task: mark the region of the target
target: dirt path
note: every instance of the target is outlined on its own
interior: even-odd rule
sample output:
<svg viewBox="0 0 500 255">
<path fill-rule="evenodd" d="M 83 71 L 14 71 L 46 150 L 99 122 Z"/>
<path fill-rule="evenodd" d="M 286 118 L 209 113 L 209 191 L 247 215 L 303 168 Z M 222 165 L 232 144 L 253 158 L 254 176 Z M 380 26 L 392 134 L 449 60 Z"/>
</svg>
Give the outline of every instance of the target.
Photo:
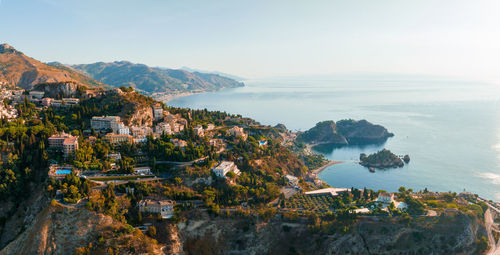
<svg viewBox="0 0 500 255">
<path fill-rule="evenodd" d="M 489 255 L 500 255 L 500 239 L 498 243 L 495 242 L 492 231 L 495 230 L 493 218 L 490 209 L 487 209 L 485 213 L 485 224 L 488 237 L 489 247 L 490 247 L 486 254 Z"/>
</svg>

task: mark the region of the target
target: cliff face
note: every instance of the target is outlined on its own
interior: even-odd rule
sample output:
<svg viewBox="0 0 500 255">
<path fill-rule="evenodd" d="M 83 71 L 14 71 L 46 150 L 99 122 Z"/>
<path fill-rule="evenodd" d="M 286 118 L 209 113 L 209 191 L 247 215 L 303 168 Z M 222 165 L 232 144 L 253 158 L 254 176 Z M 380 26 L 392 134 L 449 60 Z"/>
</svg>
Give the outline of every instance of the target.
<svg viewBox="0 0 500 255">
<path fill-rule="evenodd" d="M 27 226 L 26 230 L 4 248 L 0 253 L 1 255 L 18 254 L 74 254 L 77 249 L 81 247 L 87 247 L 89 243 L 92 243 L 93 249 L 97 253 L 102 250 L 103 254 L 111 247 L 118 254 L 123 254 L 128 253 L 132 249 L 138 254 L 163 254 L 160 248 L 150 239 L 137 230 L 131 233 L 124 232 L 124 225 L 108 216 L 83 209 L 74 209 L 57 205 L 47 207 L 38 214 L 31 225 Z M 102 241 L 98 241 L 100 236 L 106 237 Z"/>
<path fill-rule="evenodd" d="M 476 250 L 475 242 L 478 235 L 483 234 L 484 229 L 477 219 L 460 214 L 452 216 L 425 217 L 410 221 L 406 221 L 401 218 L 365 217 L 347 229 L 345 233 L 342 226 L 337 226 L 336 230 L 332 230 L 327 233 L 321 233 L 308 227 L 303 223 L 285 223 L 274 219 L 269 223 L 258 223 L 251 219 L 239 219 L 223 218 L 211 219 L 205 215 L 199 215 L 179 224 L 171 233 L 178 235 L 177 239 L 181 241 L 182 249 L 178 250 L 178 245 L 174 246 L 176 250 L 170 250 L 169 254 L 408 254 L 409 250 L 421 254 L 475 254 Z"/>
<path fill-rule="evenodd" d="M 297 140 L 303 142 L 311 144 L 335 144 L 339 145 L 356 144 L 363 144 L 383 142 L 389 137 L 393 136 L 393 134 L 388 132 L 385 128 L 379 125 L 375 125 L 365 120 L 356 121 L 352 120 L 341 120 L 336 123 L 330 120 L 317 123 L 314 127 L 298 135 Z"/>
</svg>

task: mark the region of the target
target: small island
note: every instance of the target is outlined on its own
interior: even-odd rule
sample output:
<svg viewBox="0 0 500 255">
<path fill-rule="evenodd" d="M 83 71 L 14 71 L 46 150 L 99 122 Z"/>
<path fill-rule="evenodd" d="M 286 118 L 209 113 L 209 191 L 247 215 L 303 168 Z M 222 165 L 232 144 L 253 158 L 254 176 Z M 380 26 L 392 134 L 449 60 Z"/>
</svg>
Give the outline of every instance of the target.
<svg viewBox="0 0 500 255">
<path fill-rule="evenodd" d="M 371 169 L 376 168 L 380 169 L 391 168 L 403 167 L 404 163 L 402 159 L 390 151 L 390 150 L 384 149 L 373 154 L 368 155 L 364 154 L 365 153 L 360 154 L 360 164 Z"/>
</svg>

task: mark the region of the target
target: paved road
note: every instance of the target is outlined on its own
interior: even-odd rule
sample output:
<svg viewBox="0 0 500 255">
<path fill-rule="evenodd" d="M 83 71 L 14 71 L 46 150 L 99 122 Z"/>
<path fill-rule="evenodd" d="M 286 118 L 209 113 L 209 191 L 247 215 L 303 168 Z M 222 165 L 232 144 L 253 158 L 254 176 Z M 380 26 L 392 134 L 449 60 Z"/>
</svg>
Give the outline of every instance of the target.
<svg viewBox="0 0 500 255">
<path fill-rule="evenodd" d="M 493 219 L 492 213 L 490 209 L 490 208 L 486 210 L 485 215 L 485 224 L 488 237 L 489 247 L 490 247 L 486 254 L 489 255 L 500 255 L 500 240 L 496 243 L 492 231 L 498 232 L 499 231 Z"/>
</svg>

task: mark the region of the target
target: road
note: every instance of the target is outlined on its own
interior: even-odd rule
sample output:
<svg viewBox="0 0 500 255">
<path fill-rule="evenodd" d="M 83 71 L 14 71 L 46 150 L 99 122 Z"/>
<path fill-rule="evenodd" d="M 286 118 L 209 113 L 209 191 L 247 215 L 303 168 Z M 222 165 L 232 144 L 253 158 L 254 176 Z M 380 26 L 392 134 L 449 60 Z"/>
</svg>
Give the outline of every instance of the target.
<svg viewBox="0 0 500 255">
<path fill-rule="evenodd" d="M 488 237 L 489 247 L 490 247 L 486 254 L 489 255 L 500 255 L 500 238 L 499 241 L 497 242 L 496 243 L 493 235 L 493 231 L 498 232 L 499 232 L 498 228 L 493 219 L 493 217 L 490 208 L 486 210 L 485 215 L 485 224 Z"/>
</svg>

